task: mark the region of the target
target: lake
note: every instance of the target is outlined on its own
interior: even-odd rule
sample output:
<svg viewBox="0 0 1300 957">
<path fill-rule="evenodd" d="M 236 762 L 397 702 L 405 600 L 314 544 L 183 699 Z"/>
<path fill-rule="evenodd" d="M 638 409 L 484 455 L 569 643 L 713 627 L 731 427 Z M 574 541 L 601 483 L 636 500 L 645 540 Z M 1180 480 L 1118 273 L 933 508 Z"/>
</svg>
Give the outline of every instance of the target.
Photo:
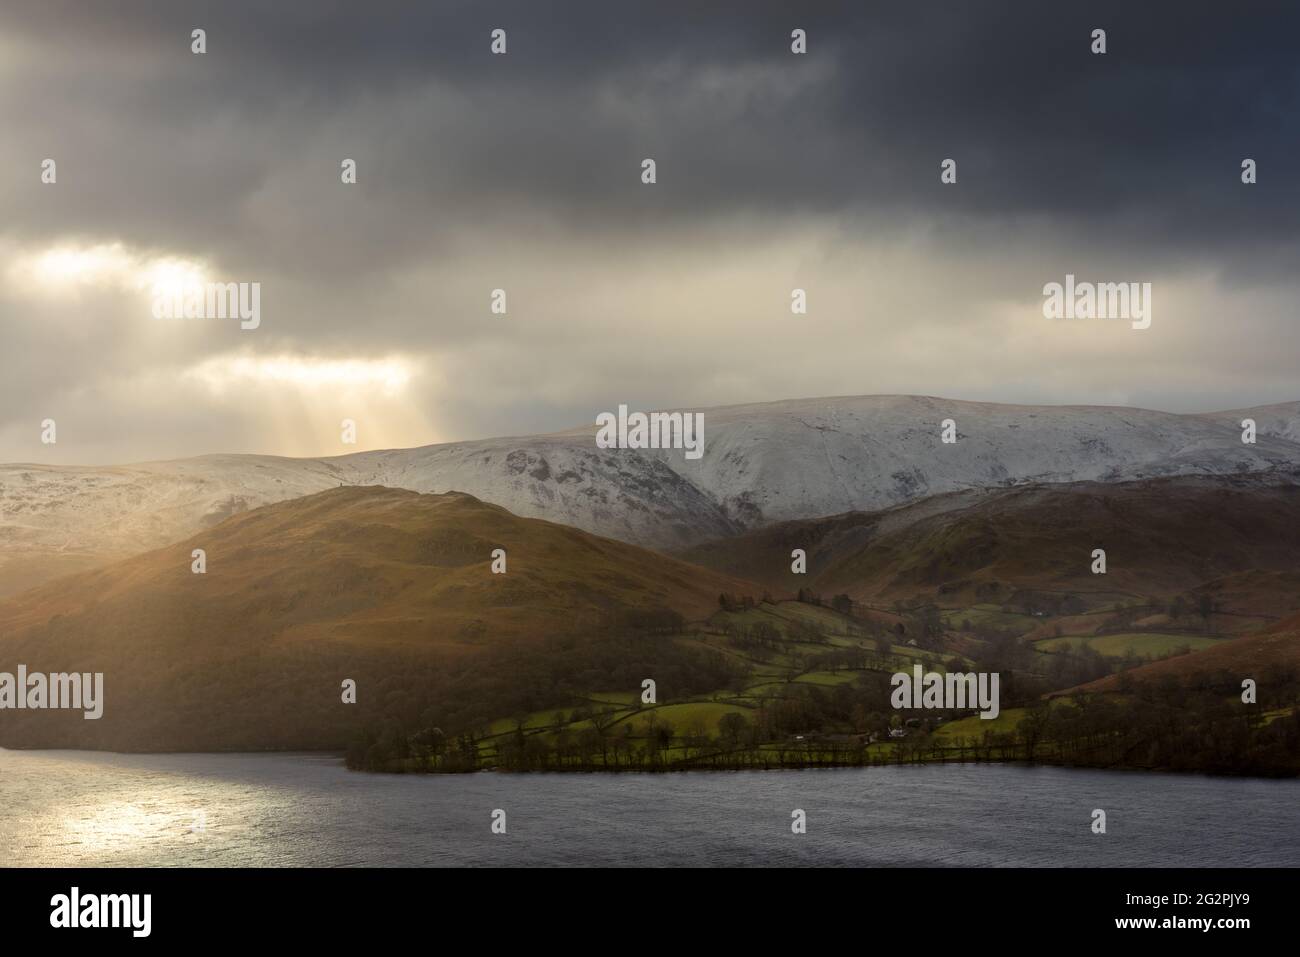
<svg viewBox="0 0 1300 957">
<path fill-rule="evenodd" d="M 1300 782 L 996 765 L 956 765 L 846 769 L 658 774 L 504 774 L 397 776 L 349 772 L 338 756 L 315 754 L 195 754 L 129 755 L 84 752 L 0 752 L 0 866 L 718 865 L 985 866 L 1300 866 Z M 494 836 L 489 827 L 494 809 L 506 811 L 507 834 Z M 1094 808 L 1107 811 L 1107 834 L 1089 830 Z M 806 811 L 807 834 L 791 834 L 791 811 Z"/>
</svg>

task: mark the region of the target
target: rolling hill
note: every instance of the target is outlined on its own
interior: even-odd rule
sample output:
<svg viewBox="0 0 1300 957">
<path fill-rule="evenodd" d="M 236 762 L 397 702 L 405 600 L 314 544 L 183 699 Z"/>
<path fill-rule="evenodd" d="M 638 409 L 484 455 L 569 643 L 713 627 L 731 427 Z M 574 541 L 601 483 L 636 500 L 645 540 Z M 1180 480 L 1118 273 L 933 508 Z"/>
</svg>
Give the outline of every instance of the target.
<svg viewBox="0 0 1300 957">
<path fill-rule="evenodd" d="M 949 605 L 961 599 L 1008 600 L 1014 591 L 1068 592 L 1109 602 L 1127 597 L 1172 596 L 1204 587 L 1212 597 L 1276 615 L 1300 608 L 1300 595 L 1292 588 L 1300 560 L 1300 490 L 1295 473 L 1248 473 L 1235 475 L 1174 477 L 1115 483 L 1083 482 L 958 492 L 878 512 L 844 514 L 810 521 L 790 522 L 687 549 L 682 554 L 688 560 L 783 591 L 805 587 L 824 594 L 845 593 L 858 600 L 947 596 Z M 795 547 L 807 551 L 807 574 L 792 574 L 790 554 Z M 1091 573 L 1093 548 L 1107 550 L 1107 574 Z"/>
<path fill-rule="evenodd" d="M 1292 615 L 1253 634 L 1218 644 L 1203 651 L 1156 661 L 1060 693 L 1069 695 L 1094 692 L 1116 692 L 1135 685 L 1158 683 L 1171 678 L 1186 686 L 1211 676 L 1228 675 L 1233 685 L 1245 678 L 1252 678 L 1259 684 L 1283 681 L 1293 686 L 1300 676 L 1300 615 Z"/>
<path fill-rule="evenodd" d="M 340 703 L 341 681 L 350 676 L 360 683 L 359 704 L 389 695 L 436 696 L 450 671 L 486 656 L 506 684 L 526 657 L 545 657 L 552 643 L 576 638 L 597 641 L 632 618 L 661 624 L 669 611 L 692 618 L 714 610 L 721 591 L 753 591 L 747 584 L 648 550 L 535 519 L 526 519 L 462 493 L 431 495 L 380 487 L 346 487 L 240 513 L 188 540 L 95 570 L 74 574 L 0 602 L 0 670 L 104 672 L 107 689 L 105 716 L 85 722 L 79 714 L 9 710 L 0 715 L 0 746 L 88 746 L 120 749 L 342 747 L 359 714 Z M 506 573 L 491 571 L 492 551 L 506 550 Z M 206 573 L 190 570 L 195 548 L 206 551 Z"/>
</svg>

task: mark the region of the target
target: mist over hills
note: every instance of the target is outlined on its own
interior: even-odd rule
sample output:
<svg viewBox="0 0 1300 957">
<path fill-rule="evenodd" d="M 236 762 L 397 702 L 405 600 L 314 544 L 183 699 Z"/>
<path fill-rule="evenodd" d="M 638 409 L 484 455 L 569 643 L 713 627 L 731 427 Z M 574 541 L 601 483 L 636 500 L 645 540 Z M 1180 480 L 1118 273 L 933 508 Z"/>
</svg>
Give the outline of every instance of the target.
<svg viewBox="0 0 1300 957">
<path fill-rule="evenodd" d="M 10 594 L 50 578 L 177 541 L 242 511 L 344 485 L 380 485 L 432 493 L 461 490 L 525 517 L 545 518 L 600 535 L 660 549 L 679 549 L 783 521 L 881 509 L 948 492 L 1022 484 L 1089 481 L 1112 482 L 1172 475 L 1219 475 L 1300 467 L 1300 402 L 1217 413 L 1181 415 L 1139 409 L 1092 406 L 1018 406 L 913 396 L 870 396 L 797 400 L 705 409 L 704 458 L 690 462 L 678 451 L 596 448 L 594 425 L 543 436 L 494 439 L 308 459 L 226 454 L 125 466 L 84 467 L 0 464 L 0 594 Z M 1241 442 L 1240 420 L 1254 417 L 1261 431 L 1254 446 Z M 945 445 L 939 441 L 940 422 L 954 419 L 959 441 Z"/>
</svg>

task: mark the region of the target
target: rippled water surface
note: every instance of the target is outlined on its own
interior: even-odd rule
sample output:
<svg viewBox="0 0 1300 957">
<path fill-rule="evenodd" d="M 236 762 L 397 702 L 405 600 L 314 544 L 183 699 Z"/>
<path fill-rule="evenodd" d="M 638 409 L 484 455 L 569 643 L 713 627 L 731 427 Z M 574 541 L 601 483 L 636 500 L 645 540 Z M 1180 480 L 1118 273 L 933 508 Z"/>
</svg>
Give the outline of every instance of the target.
<svg viewBox="0 0 1300 957">
<path fill-rule="evenodd" d="M 0 751 L 0 865 L 69 865 L 601 865 L 949 865 L 972 866 L 1300 865 L 1300 782 L 988 765 L 962 765 L 766 772 L 663 774 L 502 774 L 395 776 L 348 772 L 336 756 L 312 754 L 131 755 Z M 1106 809 L 1109 833 L 1095 836 L 1089 827 L 1093 808 Z M 491 834 L 491 814 L 497 807 L 506 811 L 508 834 Z M 791 810 L 807 811 L 807 834 L 790 833 Z"/>
</svg>

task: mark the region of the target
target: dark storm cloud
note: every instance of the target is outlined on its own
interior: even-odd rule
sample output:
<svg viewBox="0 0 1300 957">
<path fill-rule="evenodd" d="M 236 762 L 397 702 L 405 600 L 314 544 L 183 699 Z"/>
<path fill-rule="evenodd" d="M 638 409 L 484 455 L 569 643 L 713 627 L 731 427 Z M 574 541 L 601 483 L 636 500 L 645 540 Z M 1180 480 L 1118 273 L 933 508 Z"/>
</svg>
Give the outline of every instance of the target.
<svg viewBox="0 0 1300 957">
<path fill-rule="evenodd" d="M 146 297 L 110 282 L 55 296 L 0 263 L 0 441 L 33 442 L 32 422 L 58 414 L 69 435 L 96 433 L 99 447 L 0 451 L 0 457 L 115 461 L 223 450 L 301 451 L 316 440 L 295 420 L 270 430 L 271 415 L 302 401 L 327 437 L 354 407 L 327 405 L 332 389 L 239 379 L 213 396 L 192 375 L 210 362 L 286 356 L 310 370 L 336 359 L 405 360 L 416 370 L 402 398 L 383 408 L 391 444 L 566 428 L 619 400 L 650 407 L 754 401 L 822 393 L 921 392 L 1010 401 L 1141 402 L 1181 409 L 1295 398 L 1295 268 L 1300 232 L 1300 8 L 1279 3 L 871 2 L 332 2 L 71 2 L 10 0 L 0 12 L 0 250 L 15 260 L 57 245 L 119 243 L 139 262 L 161 255 L 205 260 L 219 279 L 262 282 L 266 321 L 254 336 L 223 327 L 151 325 Z M 1154 333 L 1113 341 L 1103 329 L 1043 325 L 1038 291 L 1069 271 L 1112 279 L 1159 279 Z M 813 307 L 803 350 L 788 348 L 791 287 L 808 286 Z M 484 322 L 488 289 L 510 288 L 511 321 Z M 508 30 L 509 55 L 489 55 L 489 30 Z M 59 161 L 58 187 L 38 183 L 43 158 Z M 940 185 L 939 162 L 958 160 L 959 185 Z M 342 158 L 358 160 L 358 185 L 339 184 Z M 642 158 L 658 160 L 658 185 L 640 185 Z M 809 54 L 789 53 L 792 28 L 808 30 Z M 1259 184 L 1240 184 L 1242 158 L 1259 161 Z M 207 30 L 208 54 L 190 54 L 190 30 Z M 1105 28 L 1110 52 L 1091 55 L 1090 32 Z"/>
<path fill-rule="evenodd" d="M 536 205 L 576 230 L 616 230 L 633 214 L 649 229 L 669 230 L 694 218 L 742 211 L 776 215 L 834 213 L 868 228 L 884 219 L 922 215 L 953 221 L 1043 216 L 1064 231 L 1094 230 L 1118 243 L 1155 243 L 1260 261 L 1242 250 L 1295 239 L 1300 197 L 1291 169 L 1300 146 L 1300 14 L 1279 4 L 922 3 L 918 4 L 412 3 L 19 4 L 3 15 L 4 30 L 38 54 L 2 98 L 20 141 L 36 148 L 35 130 L 70 150 L 64 210 L 9 196 L 18 229 L 134 223 L 163 242 L 180 242 L 200 222 L 209 244 L 311 256 L 319 246 L 334 267 L 364 268 L 370 257 L 328 237 L 344 230 L 310 211 L 336 179 L 338 157 L 357 157 L 369 202 L 344 225 L 377 258 L 398 255 L 488 212 Z M 249 209 L 268 188 L 300 209 L 299 232 L 250 222 Z M 656 157 L 663 190 L 636 189 L 639 161 Z M 947 156 L 959 161 L 960 190 L 942 190 L 937 164 Z M 488 31 L 498 25 L 510 31 L 510 55 L 487 56 Z M 1242 190 L 1238 165 L 1246 155 L 1260 162 L 1260 185 Z M 792 58 L 787 47 L 792 26 L 809 30 L 810 55 Z M 199 24 L 209 31 L 208 57 L 188 54 L 188 31 Z M 1092 27 L 1107 29 L 1110 53 L 1094 57 L 1087 48 Z M 94 157 L 94 184 L 78 187 L 77 165 Z M 9 148 L 8 163 L 32 162 Z"/>
</svg>

